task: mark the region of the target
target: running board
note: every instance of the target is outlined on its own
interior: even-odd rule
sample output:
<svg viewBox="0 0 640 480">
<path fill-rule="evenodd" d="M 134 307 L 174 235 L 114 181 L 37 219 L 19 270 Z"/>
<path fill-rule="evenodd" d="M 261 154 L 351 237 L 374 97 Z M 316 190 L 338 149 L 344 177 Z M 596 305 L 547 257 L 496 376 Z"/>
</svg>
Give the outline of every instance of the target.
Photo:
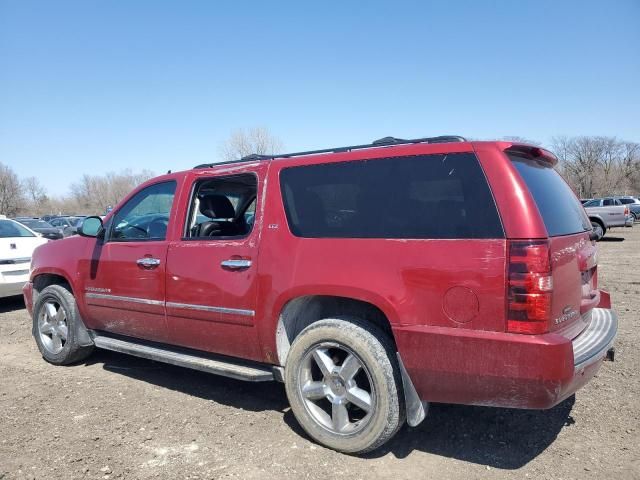
<svg viewBox="0 0 640 480">
<path fill-rule="evenodd" d="M 227 357 L 216 359 L 170 349 L 164 346 L 155 346 L 104 336 L 96 335 L 93 340 L 96 347 L 161 362 L 246 381 L 258 382 L 275 380 L 272 367 L 259 365 L 253 366 L 231 360 Z"/>
</svg>

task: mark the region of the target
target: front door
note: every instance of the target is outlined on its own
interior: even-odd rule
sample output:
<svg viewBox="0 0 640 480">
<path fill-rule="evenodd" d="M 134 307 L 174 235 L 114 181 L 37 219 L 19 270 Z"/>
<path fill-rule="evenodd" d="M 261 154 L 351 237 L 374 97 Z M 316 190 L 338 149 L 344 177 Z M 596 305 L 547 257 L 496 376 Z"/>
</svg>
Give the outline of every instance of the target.
<svg viewBox="0 0 640 480">
<path fill-rule="evenodd" d="M 85 285 L 84 298 L 86 310 L 88 314 L 87 323 L 90 328 L 155 341 L 167 341 L 165 310 L 165 275 L 168 244 L 166 237 L 176 186 L 175 180 L 148 186 L 133 195 L 114 215 L 107 225 L 104 240 L 97 240 L 90 258 L 81 267 Z"/>
<path fill-rule="evenodd" d="M 182 240 L 170 242 L 167 260 L 167 287 L 166 304 L 168 328 L 172 343 L 201 350 L 250 359 L 260 360 L 255 321 L 255 306 L 257 290 L 257 265 L 258 245 L 260 217 L 261 192 L 267 165 L 238 170 L 232 175 L 200 175 L 194 180 Z"/>
</svg>

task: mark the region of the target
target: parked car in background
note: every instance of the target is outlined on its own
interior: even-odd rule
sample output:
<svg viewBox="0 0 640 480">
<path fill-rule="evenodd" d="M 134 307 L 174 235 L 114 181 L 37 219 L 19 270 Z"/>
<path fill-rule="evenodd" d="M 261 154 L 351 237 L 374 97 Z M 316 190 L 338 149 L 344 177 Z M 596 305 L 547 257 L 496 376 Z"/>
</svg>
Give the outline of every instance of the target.
<svg viewBox="0 0 640 480">
<path fill-rule="evenodd" d="M 49 223 L 53 226 L 59 229 L 62 234 L 65 238 L 70 236 L 76 234 L 77 230 L 78 223 L 87 216 L 59 216 L 51 219 Z"/>
<path fill-rule="evenodd" d="M 587 202 L 583 205 L 591 222 L 596 240 L 600 240 L 605 234 L 607 230 L 613 227 L 628 227 L 633 226 L 633 217 L 628 206 L 622 204 L 620 200 L 612 197 L 605 198 L 593 199 Z"/>
<path fill-rule="evenodd" d="M 637 197 L 629 196 L 623 196 L 619 197 L 615 197 L 623 204 L 628 206 L 633 217 L 634 221 L 640 220 L 640 201 Z"/>
<path fill-rule="evenodd" d="M 617 318 L 607 294 L 598 288 L 597 248 L 590 239 L 591 225 L 578 199 L 554 168 L 558 159 L 542 148 L 511 142 L 469 142 L 457 136 L 406 140 L 387 138 L 372 144 L 276 156 L 252 156 L 230 164 L 209 164 L 155 178 L 134 189 L 103 221 L 97 216 L 85 218 L 76 236 L 37 249 L 29 282 L 24 289 L 25 302 L 32 317 L 34 338 L 44 359 L 59 366 L 83 360 L 97 347 L 249 381 L 284 381 L 292 412 L 306 432 L 319 443 L 342 452 L 361 453 L 380 447 L 407 423 L 414 427 L 425 418 L 428 402 L 548 409 L 574 394 L 596 374 L 616 337 Z"/>
<path fill-rule="evenodd" d="M 61 231 L 50 224 L 46 221 L 34 218 L 21 217 L 17 217 L 15 220 L 25 226 L 38 233 L 45 238 L 51 240 L 55 240 L 63 238 L 63 235 Z"/>
<path fill-rule="evenodd" d="M 0 297 L 20 295 L 24 285 L 29 279 L 30 265 L 33 252 L 35 248 L 49 241 L 29 228 L 16 221 L 0 216 Z"/>
</svg>

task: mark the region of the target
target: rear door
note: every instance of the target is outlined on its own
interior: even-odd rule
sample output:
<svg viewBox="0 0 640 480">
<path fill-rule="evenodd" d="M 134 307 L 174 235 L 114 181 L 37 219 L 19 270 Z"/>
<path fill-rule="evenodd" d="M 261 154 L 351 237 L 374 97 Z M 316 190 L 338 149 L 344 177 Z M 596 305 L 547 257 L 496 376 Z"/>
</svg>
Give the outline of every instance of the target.
<svg viewBox="0 0 640 480">
<path fill-rule="evenodd" d="M 97 240 L 90 258 L 79 265 L 84 279 L 84 299 L 90 328 L 155 341 L 167 341 L 167 332 L 165 314 L 165 275 L 168 243 L 166 237 L 177 183 L 172 180 L 147 186 L 131 197 L 114 215 L 108 224 L 104 241 Z"/>
<path fill-rule="evenodd" d="M 580 202 L 571 189 L 558 173 L 548 164 L 510 153 L 510 158 L 532 195 L 544 222 L 549 238 L 553 286 L 550 329 L 573 339 L 589 323 L 592 308 L 599 304 L 599 294 L 597 288 L 597 265 L 596 248 L 589 238 L 591 225 Z"/>
<path fill-rule="evenodd" d="M 194 178 L 186 215 L 178 215 L 186 218 L 181 239 L 170 243 L 167 261 L 167 319 L 171 342 L 186 347 L 248 359 L 261 359 L 256 328 L 257 263 L 262 211 L 259 207 L 264 201 L 262 194 L 268 163 L 264 162 L 260 165 L 235 169 L 233 173 L 205 173 Z"/>
</svg>

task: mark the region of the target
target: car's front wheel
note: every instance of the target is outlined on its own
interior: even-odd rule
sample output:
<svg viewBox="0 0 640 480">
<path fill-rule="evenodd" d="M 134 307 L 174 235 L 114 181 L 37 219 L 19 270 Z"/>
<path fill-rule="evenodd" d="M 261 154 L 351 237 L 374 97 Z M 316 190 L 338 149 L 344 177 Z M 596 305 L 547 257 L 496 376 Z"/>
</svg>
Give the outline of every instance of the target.
<svg viewBox="0 0 640 480">
<path fill-rule="evenodd" d="M 78 343 L 76 336 L 76 324 L 80 319 L 74 296 L 67 289 L 60 285 L 50 285 L 42 290 L 38 295 L 33 310 L 33 332 L 38 347 L 42 355 L 48 362 L 58 365 L 64 365 L 80 361 L 89 356 L 94 346 L 83 346 Z"/>
<path fill-rule="evenodd" d="M 306 432 L 319 443 L 336 450 L 348 453 L 362 453 L 375 449 L 390 439 L 404 423 L 405 416 L 402 398 L 401 379 L 394 349 L 388 337 L 377 328 L 355 319 L 333 318 L 319 321 L 310 325 L 297 336 L 288 354 L 285 371 L 285 382 L 287 394 L 294 415 Z"/>
</svg>

